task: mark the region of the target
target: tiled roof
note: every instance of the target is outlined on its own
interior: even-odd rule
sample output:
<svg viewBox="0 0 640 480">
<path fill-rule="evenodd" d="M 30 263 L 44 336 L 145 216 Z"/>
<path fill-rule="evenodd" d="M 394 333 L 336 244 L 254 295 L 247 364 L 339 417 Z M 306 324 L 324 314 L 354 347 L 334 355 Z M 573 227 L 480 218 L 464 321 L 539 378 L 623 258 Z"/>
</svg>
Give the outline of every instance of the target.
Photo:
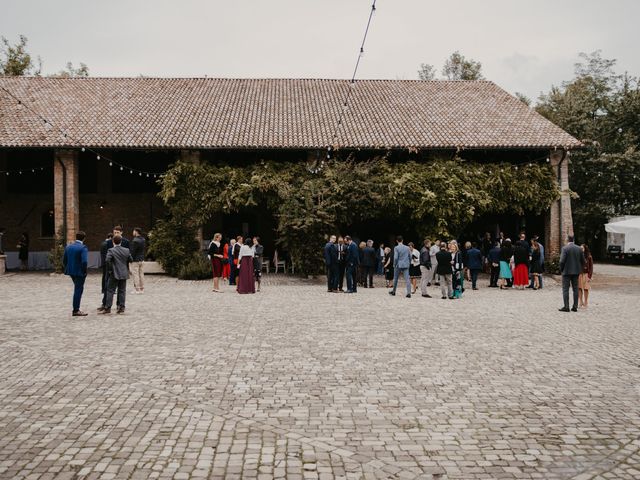
<svg viewBox="0 0 640 480">
<path fill-rule="evenodd" d="M 490 81 L 358 80 L 353 88 L 347 80 L 313 79 L 123 78 L 78 78 L 0 77 L 0 84 L 73 137 L 90 147 L 183 148 L 323 148 L 331 142 L 347 89 L 354 88 L 336 143 L 343 148 L 520 148 L 579 147 L 580 142 Z M 0 89 L 0 147 L 62 147 L 70 143 L 54 130 L 50 129 Z"/>
</svg>

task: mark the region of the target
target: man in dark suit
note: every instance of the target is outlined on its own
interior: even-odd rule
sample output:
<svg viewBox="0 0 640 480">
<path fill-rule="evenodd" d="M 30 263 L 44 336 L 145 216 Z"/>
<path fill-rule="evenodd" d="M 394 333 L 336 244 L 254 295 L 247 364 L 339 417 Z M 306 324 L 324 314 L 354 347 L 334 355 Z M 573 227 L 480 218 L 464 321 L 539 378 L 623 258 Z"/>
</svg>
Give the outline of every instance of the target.
<svg viewBox="0 0 640 480">
<path fill-rule="evenodd" d="M 109 247 L 109 243 L 112 244 L 111 240 L 113 237 L 113 233 L 108 233 L 105 240 L 101 243 L 100 252 L 102 275 L 101 292 L 103 295 L 101 306 L 97 311 L 103 310 L 106 302 L 107 284 L 107 278 L 106 257 L 108 250 L 113 246 Z"/>
<path fill-rule="evenodd" d="M 345 239 L 347 243 L 347 248 L 345 260 L 346 264 L 347 293 L 357 293 L 357 281 L 356 276 L 359 263 L 359 251 L 357 246 L 350 236 L 346 236 Z"/>
<path fill-rule="evenodd" d="M 324 251 L 324 257 L 327 273 L 327 278 L 328 292 L 337 292 L 338 263 L 338 251 L 336 247 L 336 236 L 331 234 L 329 241 L 325 244 Z"/>
<path fill-rule="evenodd" d="M 88 260 L 88 248 L 83 244 L 86 234 L 82 231 L 76 232 L 76 241 L 66 246 L 63 256 L 63 265 L 65 275 L 69 275 L 73 282 L 74 286 L 73 305 L 72 316 L 85 316 L 88 314 L 81 311 L 80 308 L 81 299 L 87 274 Z"/>
<path fill-rule="evenodd" d="M 125 312 L 126 289 L 126 282 L 129 276 L 129 264 L 133 262 L 129 249 L 121 246 L 122 237 L 115 235 L 112 240 L 114 245 L 107 253 L 106 260 L 108 275 L 108 288 L 105 308 L 99 313 L 104 314 L 110 314 L 114 295 L 117 288 L 117 313 L 121 314 Z"/>
<path fill-rule="evenodd" d="M 571 311 L 577 312 L 578 308 L 578 278 L 583 269 L 585 261 L 584 254 L 581 248 L 574 243 L 574 237 L 570 235 L 567 239 L 567 244 L 562 249 L 560 259 L 560 270 L 562 274 L 562 289 L 564 306 L 558 310 L 565 312 L 569 312 L 569 286 L 573 291 L 573 304 Z"/>
<path fill-rule="evenodd" d="M 121 225 L 114 226 L 111 234 L 107 235 L 106 239 L 101 246 L 101 256 L 103 272 L 103 286 L 102 290 L 103 296 L 101 306 L 96 310 L 101 313 L 106 308 L 106 304 L 108 280 L 108 275 L 109 273 L 106 267 L 106 256 L 108 251 L 114 246 L 112 238 L 117 235 L 121 237 L 121 245 L 126 248 L 129 248 L 129 240 L 122 236 L 123 230 Z"/>
<path fill-rule="evenodd" d="M 366 246 L 363 250 L 362 255 L 362 262 L 364 269 L 362 281 L 364 288 L 373 288 L 373 276 L 375 271 L 376 265 L 376 252 L 373 246 L 373 240 L 367 240 Z"/>
<path fill-rule="evenodd" d="M 236 281 L 238 274 L 238 268 L 239 256 L 240 250 L 243 244 L 243 236 L 236 236 L 236 242 L 233 247 L 232 252 L 232 258 L 230 258 L 230 272 L 229 285 L 236 285 Z"/>
<path fill-rule="evenodd" d="M 346 265 L 346 254 L 347 246 L 344 241 L 343 237 L 339 237 L 336 245 L 338 261 L 338 266 L 337 287 L 339 291 L 343 291 L 343 284 L 345 275 Z"/>
</svg>

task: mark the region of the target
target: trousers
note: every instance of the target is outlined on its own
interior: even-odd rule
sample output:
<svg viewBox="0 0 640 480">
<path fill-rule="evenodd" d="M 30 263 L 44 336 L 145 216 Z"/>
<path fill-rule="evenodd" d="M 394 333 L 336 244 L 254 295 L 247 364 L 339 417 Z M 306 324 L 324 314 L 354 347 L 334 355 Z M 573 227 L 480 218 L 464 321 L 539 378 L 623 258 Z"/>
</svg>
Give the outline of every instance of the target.
<svg viewBox="0 0 640 480">
<path fill-rule="evenodd" d="M 569 288 L 571 287 L 573 291 L 573 307 L 577 309 L 579 296 L 578 289 L 578 281 L 579 275 L 562 275 L 562 290 L 564 306 L 565 308 L 569 308 Z"/>
<path fill-rule="evenodd" d="M 428 293 L 427 289 L 433 275 L 433 269 L 429 269 L 425 266 L 421 265 L 420 267 L 421 273 L 420 287 L 422 295 L 427 295 Z"/>
<path fill-rule="evenodd" d="M 79 311 L 81 302 L 81 298 L 83 293 L 86 276 L 71 276 L 74 286 L 74 291 L 72 304 L 73 306 L 73 312 Z"/>
<path fill-rule="evenodd" d="M 449 297 L 449 298 L 453 296 L 452 274 L 445 274 L 440 276 L 440 284 L 441 292 L 443 297 Z"/>
<path fill-rule="evenodd" d="M 393 292 L 395 293 L 397 289 L 398 280 L 400 274 L 402 274 L 406 284 L 406 291 L 407 295 L 411 295 L 411 286 L 409 272 L 409 268 L 394 268 L 394 275 Z"/>
<path fill-rule="evenodd" d="M 357 266 L 353 264 L 346 265 L 346 270 L 347 292 L 357 292 Z"/>
<path fill-rule="evenodd" d="M 141 261 L 131 263 L 130 267 L 131 271 L 133 277 L 134 287 L 136 291 L 140 291 L 144 290 L 144 275 L 143 262 Z"/>
<path fill-rule="evenodd" d="M 125 308 L 126 292 L 126 286 L 127 280 L 123 279 L 119 280 L 114 278 L 111 274 L 108 279 L 108 284 L 106 302 L 105 307 L 109 309 L 113 306 L 113 298 L 117 289 L 117 298 L 116 303 L 119 308 Z"/>
</svg>

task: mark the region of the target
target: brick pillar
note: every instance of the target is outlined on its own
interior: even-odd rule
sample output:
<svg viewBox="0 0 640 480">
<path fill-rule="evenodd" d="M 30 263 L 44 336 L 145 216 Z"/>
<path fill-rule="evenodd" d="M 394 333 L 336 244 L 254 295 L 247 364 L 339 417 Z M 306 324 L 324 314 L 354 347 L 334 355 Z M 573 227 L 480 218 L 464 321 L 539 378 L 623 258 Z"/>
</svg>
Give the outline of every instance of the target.
<svg viewBox="0 0 640 480">
<path fill-rule="evenodd" d="M 545 254 L 548 258 L 560 254 L 561 249 L 568 235 L 573 235 L 573 227 L 570 192 L 569 181 L 569 165 L 570 157 L 569 153 L 562 150 L 555 150 L 550 153 L 550 163 L 556 176 L 560 193 L 559 199 L 554 202 L 547 213 L 545 220 L 545 229 L 546 233 L 545 244 Z"/>
<path fill-rule="evenodd" d="M 200 150 L 180 150 L 179 160 L 185 162 L 185 163 L 200 164 Z M 202 225 L 197 231 L 196 238 L 198 242 L 198 245 L 202 248 L 204 240 L 203 231 Z"/>
<path fill-rule="evenodd" d="M 75 238 L 75 234 L 79 228 L 79 191 L 78 152 L 74 150 L 56 150 L 54 157 L 54 216 L 56 235 L 64 225 L 64 178 L 66 169 L 66 242 L 72 242 Z"/>
</svg>

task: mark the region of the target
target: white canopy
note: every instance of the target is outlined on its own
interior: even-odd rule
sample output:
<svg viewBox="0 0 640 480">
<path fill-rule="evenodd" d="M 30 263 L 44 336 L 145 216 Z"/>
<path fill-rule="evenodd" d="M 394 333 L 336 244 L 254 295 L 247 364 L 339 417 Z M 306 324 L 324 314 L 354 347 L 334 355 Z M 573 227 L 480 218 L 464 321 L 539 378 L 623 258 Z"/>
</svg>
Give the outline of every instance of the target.
<svg viewBox="0 0 640 480">
<path fill-rule="evenodd" d="M 610 233 L 629 234 L 637 233 L 640 234 L 640 217 L 633 218 L 624 220 L 605 224 L 605 230 Z"/>
<path fill-rule="evenodd" d="M 610 234 L 621 234 L 624 236 L 614 241 L 622 247 L 622 251 L 626 254 L 631 253 L 633 254 L 640 253 L 640 217 L 636 217 L 606 224 L 605 225 L 605 230 Z"/>
</svg>

